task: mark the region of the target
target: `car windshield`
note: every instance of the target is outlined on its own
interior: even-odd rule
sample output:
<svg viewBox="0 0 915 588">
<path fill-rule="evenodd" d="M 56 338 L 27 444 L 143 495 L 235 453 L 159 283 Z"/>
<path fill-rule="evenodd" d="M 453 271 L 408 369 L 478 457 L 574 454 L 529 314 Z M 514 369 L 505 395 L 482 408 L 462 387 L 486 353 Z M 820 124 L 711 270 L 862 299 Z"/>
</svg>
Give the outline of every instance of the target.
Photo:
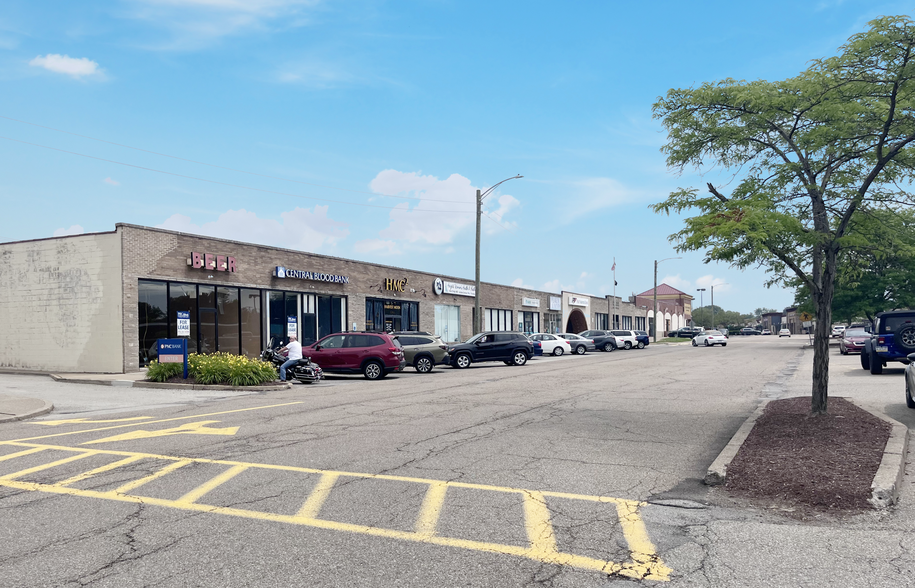
<svg viewBox="0 0 915 588">
<path fill-rule="evenodd" d="M 475 335 L 467 340 L 466 343 L 473 343 L 485 336 L 484 332 L 479 334 Z"/>
<path fill-rule="evenodd" d="M 844 332 L 845 337 L 870 337 L 869 333 L 862 329 L 851 329 Z"/>
</svg>

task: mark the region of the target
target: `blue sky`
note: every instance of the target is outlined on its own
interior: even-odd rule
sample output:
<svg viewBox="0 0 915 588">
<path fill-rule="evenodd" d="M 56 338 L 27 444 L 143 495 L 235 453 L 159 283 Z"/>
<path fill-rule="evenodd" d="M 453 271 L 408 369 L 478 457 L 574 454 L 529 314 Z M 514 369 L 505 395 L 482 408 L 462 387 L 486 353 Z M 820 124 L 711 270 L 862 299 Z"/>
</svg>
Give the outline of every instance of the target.
<svg viewBox="0 0 915 588">
<path fill-rule="evenodd" d="M 616 294 L 625 296 L 652 288 L 654 260 L 678 256 L 666 238 L 682 226 L 682 218 L 656 215 L 647 208 L 680 186 L 703 186 L 708 180 L 726 189 L 732 177 L 715 169 L 678 176 L 667 169 L 660 149 L 666 138 L 650 107 L 666 90 L 721 79 L 783 79 L 801 72 L 811 59 L 827 56 L 875 16 L 910 12 L 904 3 L 863 1 L 732 3 L 515 2 L 252 0 L 142 0 L 65 2 L 6 0 L 0 15 L 0 171 L 0 242 L 111 229 L 118 221 L 288 247 L 473 279 L 474 191 L 519 173 L 525 177 L 502 184 L 484 202 L 482 280 L 599 295 L 613 292 L 611 265 L 616 258 Z M 779 308 L 792 304 L 792 291 L 764 288 L 765 272 L 704 263 L 698 252 L 661 263 L 658 279 L 697 296 L 696 288 L 715 284 L 716 305 L 746 313 L 760 306 Z"/>
</svg>

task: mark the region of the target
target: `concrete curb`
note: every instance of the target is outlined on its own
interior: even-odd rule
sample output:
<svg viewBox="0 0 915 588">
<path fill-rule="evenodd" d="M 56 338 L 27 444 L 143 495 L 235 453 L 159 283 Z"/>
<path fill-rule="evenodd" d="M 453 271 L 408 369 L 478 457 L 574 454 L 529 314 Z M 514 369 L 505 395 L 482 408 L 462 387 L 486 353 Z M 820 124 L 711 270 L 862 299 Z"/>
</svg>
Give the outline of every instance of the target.
<svg viewBox="0 0 915 588">
<path fill-rule="evenodd" d="M 892 428 L 884 450 L 880 465 L 871 484 L 872 497 L 868 501 L 877 509 L 887 508 L 897 502 L 905 470 L 905 461 L 908 449 L 908 427 L 884 414 L 859 405 L 851 399 L 845 398 L 857 407 L 890 424 Z M 709 468 L 704 479 L 706 485 L 723 485 L 726 480 L 727 467 L 734 458 L 758 419 L 763 413 L 770 400 L 765 400 L 741 426 Z"/>
<path fill-rule="evenodd" d="M 761 404 L 741 426 L 718 456 L 709 467 L 706 475 L 703 481 L 707 485 L 711 486 L 724 484 L 726 480 L 726 475 L 727 467 L 734 458 L 751 431 L 756 422 L 762 415 L 767 405 L 770 400 L 766 400 Z"/>
<path fill-rule="evenodd" d="M 51 378 L 57 381 L 69 383 L 145 388 L 157 388 L 222 391 L 275 391 L 288 389 L 293 386 L 290 382 L 264 386 L 243 386 L 187 384 L 162 383 L 139 380 L 96 379 L 70 378 L 56 374 L 50 374 Z"/>
<path fill-rule="evenodd" d="M 883 455 L 880 465 L 871 484 L 872 497 L 868 500 L 875 508 L 880 509 L 887 508 L 897 502 L 905 470 L 905 461 L 908 449 L 908 427 L 884 414 L 856 404 L 860 408 L 890 424 L 892 428 Z"/>
<path fill-rule="evenodd" d="M 8 416 L 0 415 L 0 423 L 3 423 L 24 420 L 50 413 L 54 409 L 54 405 L 52 403 L 45 401 L 41 401 L 44 403 L 42 407 L 26 413 Z"/>
</svg>

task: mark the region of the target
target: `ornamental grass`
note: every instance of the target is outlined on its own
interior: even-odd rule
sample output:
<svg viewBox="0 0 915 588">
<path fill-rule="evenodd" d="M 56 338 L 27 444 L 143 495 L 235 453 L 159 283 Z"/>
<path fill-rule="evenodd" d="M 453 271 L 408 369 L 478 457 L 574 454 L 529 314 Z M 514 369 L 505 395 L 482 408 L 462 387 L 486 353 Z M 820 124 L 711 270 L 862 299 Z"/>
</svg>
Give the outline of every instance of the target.
<svg viewBox="0 0 915 588">
<path fill-rule="evenodd" d="M 202 354 L 192 353 L 188 355 L 188 374 L 199 384 L 219 384 L 237 386 L 251 386 L 273 381 L 277 378 L 276 370 L 271 363 L 260 360 L 222 352 L 210 354 Z M 154 360 L 149 366 L 147 377 L 150 381 L 164 382 L 183 373 L 183 364 L 162 364 Z"/>
</svg>

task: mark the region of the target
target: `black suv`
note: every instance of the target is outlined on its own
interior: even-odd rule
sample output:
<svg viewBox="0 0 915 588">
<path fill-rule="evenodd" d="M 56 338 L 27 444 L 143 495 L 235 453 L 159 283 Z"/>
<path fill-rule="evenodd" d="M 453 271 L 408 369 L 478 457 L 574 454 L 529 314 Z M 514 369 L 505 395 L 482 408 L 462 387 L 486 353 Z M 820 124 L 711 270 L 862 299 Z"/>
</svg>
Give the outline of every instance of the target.
<svg viewBox="0 0 915 588">
<path fill-rule="evenodd" d="M 617 340 L 611 331 L 599 330 L 589 330 L 579 333 L 579 336 L 593 340 L 596 348 L 608 352 L 610 352 L 618 348 L 618 344 Z"/>
<path fill-rule="evenodd" d="M 888 362 L 897 361 L 906 364 L 910 363 L 907 356 L 915 351 L 915 310 L 895 310 L 876 314 L 872 338 L 865 342 L 861 355 L 861 365 L 863 369 L 868 369 L 873 374 L 880 374 Z"/>
<path fill-rule="evenodd" d="M 484 332 L 473 336 L 465 342 L 451 345 L 448 349 L 451 366 L 460 369 L 467 368 L 472 362 L 491 361 L 502 361 L 507 365 L 524 365 L 534 353 L 533 344 L 525 335 L 519 332 Z"/>
</svg>

